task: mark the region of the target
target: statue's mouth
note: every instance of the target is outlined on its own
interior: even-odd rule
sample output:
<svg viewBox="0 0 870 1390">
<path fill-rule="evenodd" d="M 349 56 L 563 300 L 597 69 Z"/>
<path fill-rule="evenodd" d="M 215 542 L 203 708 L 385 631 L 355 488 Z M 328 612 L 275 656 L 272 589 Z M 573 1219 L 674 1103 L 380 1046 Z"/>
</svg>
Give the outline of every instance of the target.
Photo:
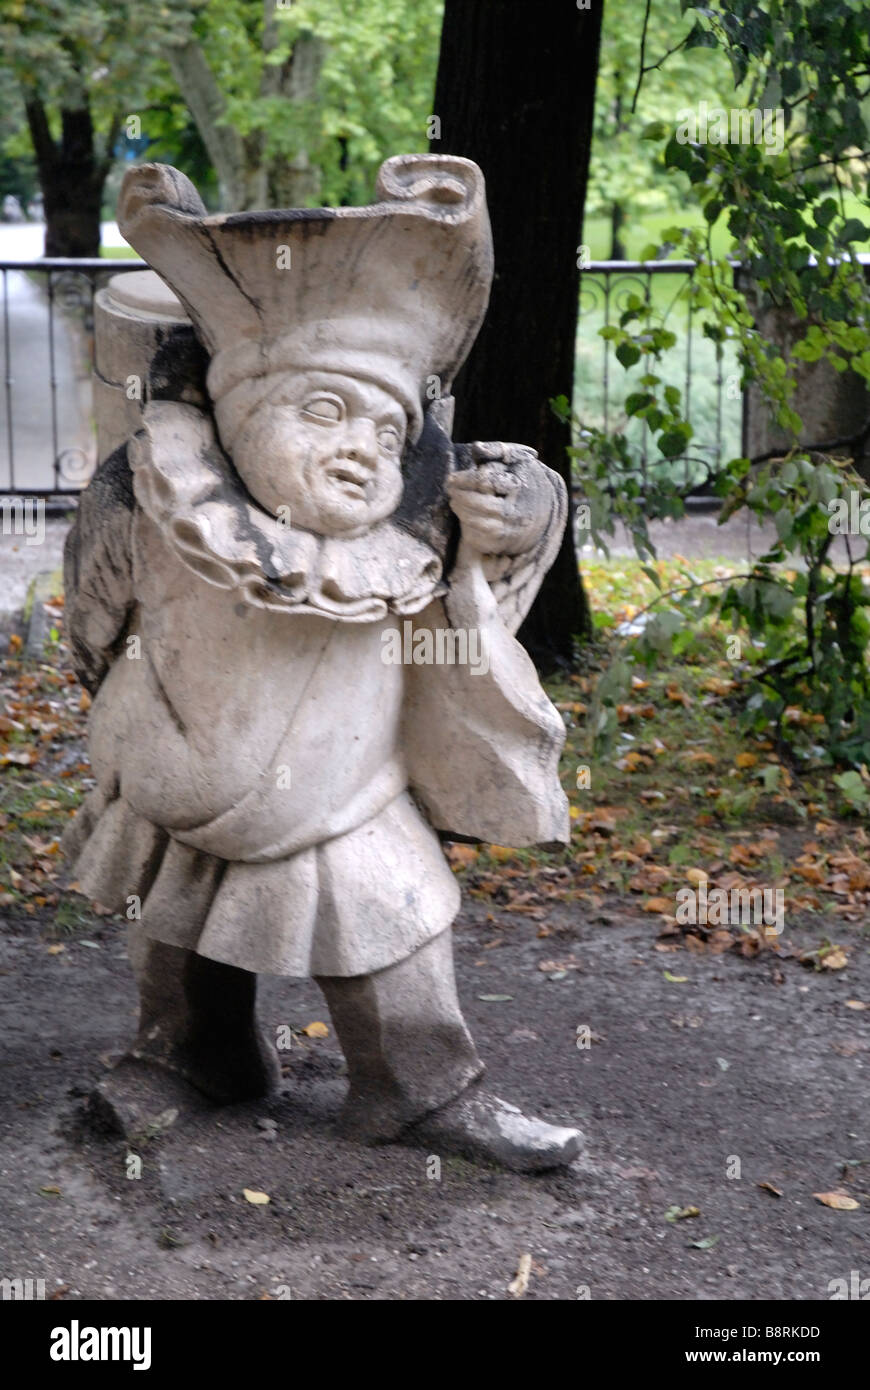
<svg viewBox="0 0 870 1390">
<path fill-rule="evenodd" d="M 345 495 L 357 499 L 365 499 L 369 480 L 369 476 L 366 471 L 346 465 L 329 468 L 326 473 L 330 481 L 336 484 Z"/>
</svg>

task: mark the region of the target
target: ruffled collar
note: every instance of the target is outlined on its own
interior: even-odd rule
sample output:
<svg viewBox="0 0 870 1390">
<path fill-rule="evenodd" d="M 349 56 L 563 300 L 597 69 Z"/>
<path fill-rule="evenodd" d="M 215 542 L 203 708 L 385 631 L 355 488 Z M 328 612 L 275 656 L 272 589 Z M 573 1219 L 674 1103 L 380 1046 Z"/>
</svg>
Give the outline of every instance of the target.
<svg viewBox="0 0 870 1390">
<path fill-rule="evenodd" d="M 253 503 L 217 441 L 211 419 L 195 407 L 172 402 L 149 403 L 143 414 L 144 427 L 130 442 L 128 452 L 137 501 L 185 565 L 209 583 L 232 591 L 253 607 L 279 612 L 312 613 L 346 622 L 375 622 L 390 614 L 413 615 L 444 591 L 441 560 L 429 546 L 386 520 L 355 539 L 322 537 L 286 526 Z"/>
</svg>

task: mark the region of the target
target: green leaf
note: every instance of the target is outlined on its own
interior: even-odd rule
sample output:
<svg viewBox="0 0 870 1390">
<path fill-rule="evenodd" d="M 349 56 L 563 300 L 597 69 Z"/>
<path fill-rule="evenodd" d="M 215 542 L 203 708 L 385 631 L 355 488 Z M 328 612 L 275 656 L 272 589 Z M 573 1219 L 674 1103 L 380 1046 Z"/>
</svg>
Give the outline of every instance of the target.
<svg viewBox="0 0 870 1390">
<path fill-rule="evenodd" d="M 631 342 L 623 341 L 617 348 L 615 354 L 618 360 L 626 369 L 636 364 L 641 358 L 641 350 Z"/>
<path fill-rule="evenodd" d="M 687 443 L 686 437 L 682 430 L 671 429 L 662 434 L 657 442 L 659 450 L 666 458 L 671 459 L 679 457 L 684 451 Z"/>
<path fill-rule="evenodd" d="M 661 579 L 657 572 L 649 566 L 643 565 L 641 567 L 642 571 L 651 581 L 660 592 L 662 587 Z"/>
<path fill-rule="evenodd" d="M 679 141 L 674 133 L 667 144 L 664 151 L 664 159 L 667 167 L 680 169 L 687 172 L 696 164 L 696 157 L 691 147 L 686 143 Z"/>
<path fill-rule="evenodd" d="M 700 48 L 714 48 L 718 47 L 718 41 L 715 35 L 705 28 L 697 21 L 688 35 L 685 45 L 687 49 Z"/>
<path fill-rule="evenodd" d="M 862 242 L 870 239 L 870 228 L 857 218 L 848 218 L 837 238 L 838 242 L 843 245 L 853 242 Z"/>
</svg>

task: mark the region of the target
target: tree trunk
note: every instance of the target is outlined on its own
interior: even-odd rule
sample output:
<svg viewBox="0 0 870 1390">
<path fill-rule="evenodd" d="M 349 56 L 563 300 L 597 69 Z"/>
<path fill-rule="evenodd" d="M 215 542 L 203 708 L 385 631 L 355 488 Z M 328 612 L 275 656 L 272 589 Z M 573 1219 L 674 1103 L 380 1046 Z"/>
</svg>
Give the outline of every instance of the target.
<svg viewBox="0 0 870 1390">
<path fill-rule="evenodd" d="M 311 164 L 307 151 L 302 148 L 292 160 L 280 155 L 266 158 L 264 134 L 257 127 L 244 137 L 225 119 L 226 101 L 199 41 L 194 39 L 169 51 L 168 62 L 217 174 L 221 207 L 229 211 L 271 207 L 300 207 L 317 198 L 321 177 L 320 170 Z M 303 33 L 296 41 L 291 53 L 284 62 L 263 64 L 259 97 L 285 100 L 298 107 L 314 98 L 326 48 L 319 39 Z M 280 37 L 273 0 L 264 0 L 263 53 L 267 59 L 277 45 Z"/>
<path fill-rule="evenodd" d="M 110 163 L 111 150 L 103 160 L 97 153 L 89 107 L 61 111 L 61 135 L 59 143 L 52 138 L 44 106 L 36 100 L 26 103 L 26 113 L 35 154 L 43 200 L 46 225 L 43 254 L 48 257 L 97 257 L 100 253 L 100 227 L 103 190 Z"/>
<path fill-rule="evenodd" d="M 234 211 L 263 204 L 256 196 L 258 190 L 249 189 L 246 176 L 248 164 L 244 140 L 229 123 L 221 124 L 225 109 L 224 97 L 199 43 L 192 39 L 183 45 L 171 47 L 167 54 L 169 66 L 202 140 L 217 175 L 221 208 Z"/>
<path fill-rule="evenodd" d="M 626 220 L 623 205 L 615 201 L 611 206 L 610 228 L 611 232 L 610 260 L 626 260 L 625 247 L 621 237 L 621 233 Z"/>
<path fill-rule="evenodd" d="M 496 272 L 487 320 L 456 386 L 456 437 L 466 440 L 498 437 L 535 446 L 543 460 L 570 483 L 569 428 L 557 420 L 548 402 L 560 394 L 572 399 L 579 286 L 578 256 L 590 152 L 602 11 L 600 2 L 583 11 L 568 0 L 531 5 L 525 0 L 446 0 L 433 113 L 441 119 L 441 136 L 433 148 L 473 158 L 484 170 L 494 241 Z M 551 670 L 574 661 L 576 639 L 589 635 L 590 619 L 569 524 L 560 553 L 519 635 L 541 670 Z"/>
</svg>

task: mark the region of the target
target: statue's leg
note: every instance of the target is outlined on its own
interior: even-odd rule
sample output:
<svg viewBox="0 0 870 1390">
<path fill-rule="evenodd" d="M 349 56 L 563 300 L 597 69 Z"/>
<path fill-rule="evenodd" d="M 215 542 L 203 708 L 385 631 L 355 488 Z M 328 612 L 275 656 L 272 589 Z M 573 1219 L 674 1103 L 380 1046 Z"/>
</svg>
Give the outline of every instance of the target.
<svg viewBox="0 0 870 1390">
<path fill-rule="evenodd" d="M 456 992 L 452 953 L 452 932 L 446 931 L 405 960 L 369 976 L 318 978 L 348 1063 L 350 1090 L 341 1121 L 344 1132 L 370 1143 L 398 1140 L 429 1147 L 433 1153 L 459 1153 L 524 1171 L 557 1167 L 571 1162 L 581 1150 L 580 1132 L 532 1118 L 490 1093 L 479 1084 L 484 1069 L 463 1018 Z"/>
<path fill-rule="evenodd" d="M 281 1079 L 277 1058 L 264 1039 L 256 1021 L 256 974 L 147 938 L 137 923 L 129 928 L 129 953 L 140 990 L 140 1017 L 138 1033 L 130 1049 L 96 1089 L 93 1099 L 98 1112 L 112 1111 L 115 1124 L 127 1133 L 139 1126 L 155 1108 L 163 1110 L 196 1101 L 196 1095 L 221 1105 L 264 1096 Z"/>
<path fill-rule="evenodd" d="M 316 978 L 326 999 L 348 1066 L 350 1089 L 342 1118 L 343 1130 L 368 1142 L 384 1142 L 396 1138 L 409 1123 L 455 1097 L 485 1071 L 461 1012 L 456 993 L 450 932 L 446 931 L 404 961 L 368 976 Z"/>
</svg>

